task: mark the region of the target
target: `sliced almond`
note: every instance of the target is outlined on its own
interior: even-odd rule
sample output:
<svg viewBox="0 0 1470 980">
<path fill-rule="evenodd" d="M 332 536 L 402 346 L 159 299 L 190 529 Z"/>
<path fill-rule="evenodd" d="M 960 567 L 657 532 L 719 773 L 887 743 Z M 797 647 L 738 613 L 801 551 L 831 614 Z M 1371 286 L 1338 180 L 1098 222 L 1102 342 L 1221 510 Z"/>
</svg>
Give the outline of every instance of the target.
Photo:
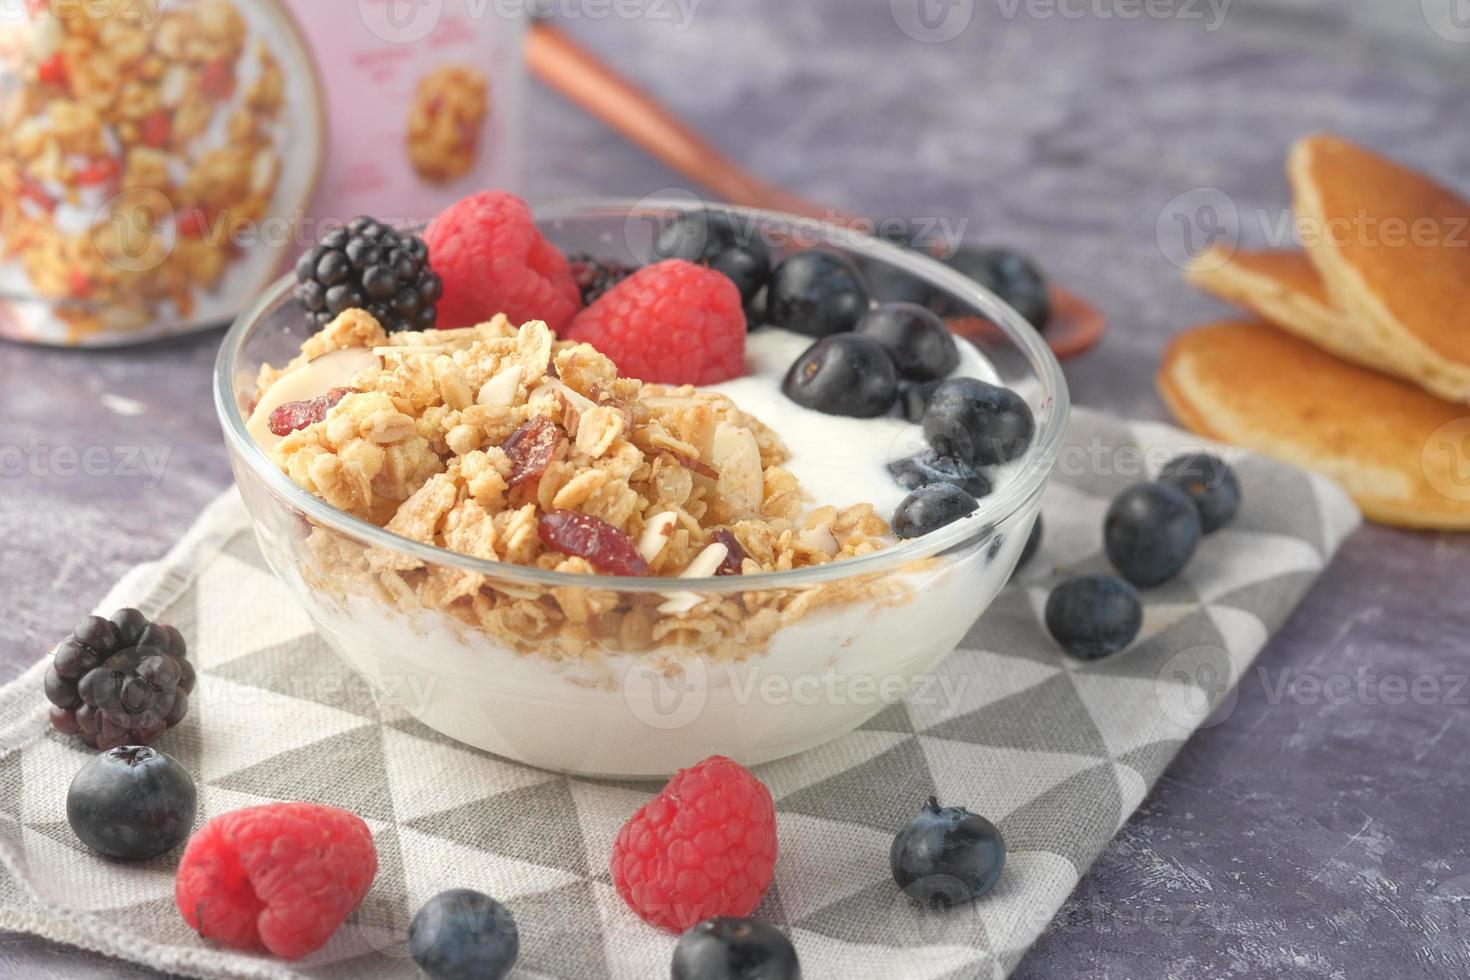
<svg viewBox="0 0 1470 980">
<path fill-rule="evenodd" d="M 353 379 L 364 370 L 382 366 L 379 358 L 371 349 L 358 347 L 333 350 L 280 377 L 269 387 L 256 405 L 247 423 L 247 430 L 262 449 L 268 451 L 283 439 L 270 431 L 268 418 L 278 406 L 323 395 L 335 388 L 351 387 Z"/>
<path fill-rule="evenodd" d="M 696 556 L 678 577 L 684 579 L 708 578 L 713 576 L 728 556 L 729 550 L 725 544 L 716 542 L 709 545 Z M 668 614 L 680 614 L 690 611 L 702 601 L 703 597 L 695 593 L 686 591 L 664 593 L 666 601 L 658 607 L 659 611 Z"/>
<path fill-rule="evenodd" d="M 714 467 L 719 473 L 717 489 L 723 520 L 732 521 L 759 517 L 764 496 L 764 479 L 758 444 L 753 433 L 748 429 L 722 421 L 715 430 L 711 446 L 711 455 Z"/>
<path fill-rule="evenodd" d="M 677 512 L 668 511 L 657 514 L 646 523 L 637 546 L 638 551 L 645 561 L 652 563 L 662 551 L 679 519 Z"/>
<path fill-rule="evenodd" d="M 482 386 L 476 398 L 477 404 L 487 407 L 509 407 L 513 405 L 522 376 L 522 369 L 517 366 L 511 366 L 501 371 L 487 381 Z"/>
<path fill-rule="evenodd" d="M 253 159 L 250 182 L 252 192 L 257 195 L 263 195 L 270 191 L 276 181 L 280 165 L 280 159 L 273 150 L 266 148 L 257 152 Z"/>
<path fill-rule="evenodd" d="M 836 539 L 828 525 L 823 524 L 816 527 L 803 529 L 797 535 L 797 544 L 808 552 L 821 552 L 831 556 L 836 555 L 839 549 Z"/>
<path fill-rule="evenodd" d="M 189 71 L 184 64 L 174 63 L 167 69 L 160 83 L 159 90 L 159 97 L 163 106 L 167 108 L 176 108 L 182 104 L 187 93 L 190 81 Z"/>
</svg>

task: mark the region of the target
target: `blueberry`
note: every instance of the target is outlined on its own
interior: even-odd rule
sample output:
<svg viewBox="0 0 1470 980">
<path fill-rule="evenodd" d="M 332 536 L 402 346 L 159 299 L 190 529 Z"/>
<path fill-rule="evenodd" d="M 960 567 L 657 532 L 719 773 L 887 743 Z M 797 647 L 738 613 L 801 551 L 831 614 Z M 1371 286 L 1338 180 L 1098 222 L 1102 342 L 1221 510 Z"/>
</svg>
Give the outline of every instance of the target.
<svg viewBox="0 0 1470 980">
<path fill-rule="evenodd" d="M 1217 456 L 1206 453 L 1191 453 L 1175 458 L 1165 465 L 1160 475 L 1160 481 L 1175 485 L 1191 497 L 1199 511 L 1203 533 L 1209 535 L 1231 522 L 1238 512 L 1241 502 L 1241 491 L 1236 475 L 1230 466 Z"/>
<path fill-rule="evenodd" d="M 961 246 L 945 263 L 993 292 L 1015 309 L 1039 331 L 1044 330 L 1051 317 L 1049 286 L 1036 264 L 1024 255 L 1009 249 Z"/>
<path fill-rule="evenodd" d="M 975 497 L 950 483 L 936 483 L 914 489 L 898 506 L 892 522 L 894 534 L 901 539 L 917 538 L 942 528 L 974 512 L 978 507 Z"/>
<path fill-rule="evenodd" d="M 1127 647 L 1137 636 L 1142 624 L 1142 607 L 1137 591 L 1127 582 L 1114 576 L 1098 575 L 1070 579 L 1053 590 L 1048 599 L 1045 614 L 1046 625 L 1053 638 L 1067 653 L 1079 659 L 1094 660 L 1108 656 Z"/>
<path fill-rule="evenodd" d="M 683 934 L 676 945 L 671 966 L 671 980 L 800 980 L 801 973 L 796 953 L 789 939 L 774 926 L 754 920 L 728 917 L 716 917 L 697 924 Z"/>
<path fill-rule="evenodd" d="M 1029 534 L 1016 568 L 1017 572 L 1029 564 L 1039 550 L 1043 535 L 1043 516 L 1038 515 Z"/>
<path fill-rule="evenodd" d="M 514 918 L 508 910 L 489 896 L 469 889 L 455 889 L 436 894 L 416 914 L 409 928 L 409 951 L 415 962 L 432 980 L 499 980 L 508 974 L 519 953 L 519 933 Z"/>
<path fill-rule="evenodd" d="M 869 307 L 868 288 L 860 272 L 850 259 L 837 252 L 813 248 L 793 255 L 776 268 L 771 281 L 767 301 L 767 318 L 770 323 L 805 335 L 819 338 L 851 330 Z"/>
<path fill-rule="evenodd" d="M 1006 856 L 1006 848 L 1001 832 L 988 820 L 961 807 L 941 807 L 932 796 L 918 815 L 896 835 L 890 850 L 890 866 L 895 882 L 911 897 L 929 906 L 956 906 L 980 897 L 993 889 L 1001 878 Z"/>
<path fill-rule="evenodd" d="M 1190 496 L 1173 484 L 1145 483 L 1128 488 L 1112 502 L 1104 522 L 1105 550 L 1114 567 L 1133 585 L 1144 588 L 1160 585 L 1174 578 L 1187 564 L 1197 548 L 1202 532 L 1199 512 Z"/>
<path fill-rule="evenodd" d="M 931 446 L 942 456 L 953 456 L 972 465 L 994 465 L 1010 461 L 1022 455 L 1030 445 L 1034 430 L 1034 421 L 1029 405 L 1015 392 L 971 378 L 957 378 L 945 381 L 933 392 L 923 420 L 924 433 Z"/>
<path fill-rule="evenodd" d="M 901 417 L 914 424 L 921 424 L 931 398 L 934 392 L 942 382 L 937 380 L 915 383 L 900 383 L 897 406 L 898 412 Z"/>
<path fill-rule="evenodd" d="M 782 384 L 782 392 L 797 404 L 826 414 L 861 418 L 872 418 L 885 414 L 894 403 L 897 390 L 896 369 L 884 349 L 873 340 L 858 335 L 849 334 L 823 338 L 811 346 L 793 363 Z"/>
<path fill-rule="evenodd" d="M 196 792 L 194 783 L 184 767 L 170 757 L 149 747 L 124 746 L 110 749 L 89 761 L 75 776 L 67 793 L 67 819 L 73 831 L 85 845 L 108 857 L 123 860 L 147 859 L 166 853 L 186 839 L 192 828 L 196 811 Z"/>
<path fill-rule="evenodd" d="M 942 320 L 930 310 L 916 304 L 888 303 L 872 309 L 858 321 L 854 332 L 873 339 L 886 349 L 903 379 L 922 382 L 943 378 L 955 370 L 961 358 L 954 338 Z"/>
<path fill-rule="evenodd" d="M 888 470 L 901 488 L 911 491 L 928 484 L 945 483 L 958 487 L 976 498 L 987 497 L 992 491 L 992 485 L 988 478 L 963 462 L 950 457 L 940 457 L 931 449 L 914 456 L 894 461 L 888 465 Z"/>
<path fill-rule="evenodd" d="M 928 307 L 935 302 L 939 292 L 923 279 L 887 262 L 873 259 L 865 259 L 859 264 L 868 287 L 871 298 L 882 303 L 894 302 L 913 303 Z"/>
<path fill-rule="evenodd" d="M 706 265 L 730 278 L 740 291 L 743 303 L 748 309 L 771 279 L 771 257 L 766 245 L 752 229 L 742 229 L 734 217 L 726 212 L 699 210 L 676 215 L 661 231 L 653 248 L 660 258 L 677 258 Z"/>
</svg>

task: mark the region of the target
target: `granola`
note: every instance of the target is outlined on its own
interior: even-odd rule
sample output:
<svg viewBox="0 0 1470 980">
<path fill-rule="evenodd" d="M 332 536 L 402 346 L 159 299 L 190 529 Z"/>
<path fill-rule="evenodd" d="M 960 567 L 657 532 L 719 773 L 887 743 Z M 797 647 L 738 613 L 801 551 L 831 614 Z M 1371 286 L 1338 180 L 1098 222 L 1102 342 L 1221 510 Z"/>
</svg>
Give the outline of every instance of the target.
<svg viewBox="0 0 1470 980">
<path fill-rule="evenodd" d="M 578 575 L 600 572 L 597 555 L 547 544 L 546 515 L 571 512 L 593 518 L 636 547 L 649 575 L 686 578 L 798 570 L 871 553 L 889 544 L 889 527 L 870 505 L 812 507 L 785 463 L 789 454 L 778 434 L 719 393 L 654 385 L 619 376 L 612 362 L 588 345 L 561 341 L 539 320 L 516 326 L 503 316 L 471 328 L 390 335 L 367 313 L 352 309 L 307 340 L 289 365 L 261 368 L 256 401 L 267 404 L 273 387 L 333 351 L 370 349 L 377 358 L 341 382 L 350 390 L 317 421 L 287 433 L 268 449 L 274 463 L 298 485 L 344 511 L 414 541 L 483 559 Z M 365 546 L 326 528 L 313 527 L 304 546 L 311 585 L 332 595 L 376 595 L 405 610 L 438 609 L 519 649 L 560 660 L 671 646 L 739 659 L 763 648 L 777 629 L 819 608 L 854 601 L 903 601 L 904 587 L 899 578 L 864 576 L 812 587 L 720 593 L 622 593 L 589 587 L 541 589 L 419 560 L 401 551 Z"/>
<path fill-rule="evenodd" d="M 250 45 L 246 23 L 232 0 L 198 0 L 168 5 L 154 18 L 148 6 L 125 0 L 97 0 L 91 3 L 50 4 L 35 13 L 34 45 L 0 54 L 20 83 L 0 101 L 0 231 L 5 261 L 18 261 L 38 296 L 53 301 L 75 336 L 147 326 L 164 303 L 186 319 L 193 313 L 199 291 L 213 288 L 239 252 L 234 243 L 237 225 L 267 216 L 282 166 L 274 135 L 285 100 L 282 68 L 263 41 Z M 217 122 L 227 138 L 214 134 Z"/>
<path fill-rule="evenodd" d="M 418 174 L 426 180 L 444 183 L 460 178 L 472 170 L 489 104 L 488 82 L 484 75 L 472 68 L 451 64 L 442 66 L 420 79 L 411 105 L 406 134 L 406 146 L 410 161 Z"/>
</svg>

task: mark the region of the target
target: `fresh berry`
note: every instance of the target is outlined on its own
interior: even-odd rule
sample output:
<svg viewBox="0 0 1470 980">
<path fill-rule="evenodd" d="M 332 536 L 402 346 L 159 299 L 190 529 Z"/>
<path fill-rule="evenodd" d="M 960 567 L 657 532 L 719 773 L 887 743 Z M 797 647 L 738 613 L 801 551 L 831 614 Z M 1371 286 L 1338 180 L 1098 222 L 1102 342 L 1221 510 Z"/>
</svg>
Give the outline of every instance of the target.
<svg viewBox="0 0 1470 980">
<path fill-rule="evenodd" d="M 1242 496 L 1238 480 L 1232 468 L 1219 457 L 1206 453 L 1191 453 L 1175 458 L 1165 465 L 1160 475 L 1160 481 L 1175 485 L 1189 495 L 1199 511 L 1203 534 L 1209 535 L 1230 523 L 1238 512 Z"/>
<path fill-rule="evenodd" d="M 596 257 L 588 253 L 576 253 L 568 256 L 571 273 L 578 287 L 583 305 L 590 305 L 612 288 L 635 271 L 636 267 L 610 259 Z"/>
<path fill-rule="evenodd" d="M 171 850 L 187 838 L 194 822 L 196 807 L 196 788 L 186 769 L 175 760 L 148 747 L 126 746 L 109 749 L 87 763 L 72 780 L 67 795 L 67 819 L 74 833 L 86 845 L 104 856 L 121 860 L 150 859 Z"/>
<path fill-rule="evenodd" d="M 897 404 L 898 414 L 910 423 L 921 424 L 933 394 L 943 381 L 935 380 L 926 382 L 912 383 L 900 382 Z"/>
<path fill-rule="evenodd" d="M 905 490 L 912 491 L 929 484 L 946 483 L 956 486 L 976 498 L 987 497 L 992 491 L 992 484 L 988 478 L 960 460 L 950 457 L 940 457 L 931 449 L 914 456 L 898 460 L 889 464 L 888 469 L 897 484 Z"/>
<path fill-rule="evenodd" d="M 681 936 L 675 948 L 671 970 L 672 980 L 800 980 L 801 974 L 795 949 L 784 933 L 768 923 L 742 918 L 716 917 L 693 926 Z"/>
<path fill-rule="evenodd" d="M 202 936 L 233 948 L 265 951 L 282 959 L 295 960 L 322 947 L 366 895 L 378 868 L 373 836 L 362 819 L 340 808 L 303 803 L 277 803 L 234 811 L 211 819 L 188 842 L 177 871 L 175 893 L 177 907 L 188 925 Z"/>
<path fill-rule="evenodd" d="M 879 303 L 908 303 L 929 307 L 934 301 L 938 291 L 929 282 L 887 261 L 871 259 L 860 260 L 859 266 L 868 285 L 871 298 Z M 904 247 L 907 251 L 907 243 L 894 242 Z"/>
<path fill-rule="evenodd" d="M 44 680 L 45 693 L 52 705 L 51 724 L 65 734 L 79 734 L 86 745 L 105 750 L 124 745 L 148 745 L 184 718 L 196 678 L 182 635 L 172 626 L 150 623 L 138 609 L 122 609 L 107 620 L 93 616 L 83 621 L 56 649 Z"/>
<path fill-rule="evenodd" d="M 971 378 L 957 378 L 944 381 L 933 393 L 923 420 L 924 434 L 930 445 L 942 456 L 952 456 L 972 465 L 993 465 L 1008 462 L 1021 456 L 1031 444 L 1035 421 L 1027 403 L 1013 391 Z"/>
<path fill-rule="evenodd" d="M 611 869 L 614 886 L 636 914 L 654 926 L 680 932 L 705 919 L 717 916 L 745 917 L 753 911 L 772 883 L 777 852 L 774 804 L 768 789 L 749 772 L 728 758 L 714 756 L 676 774 L 654 799 L 637 812 L 621 829 L 612 848 Z"/>
<path fill-rule="evenodd" d="M 310 321 L 323 327 L 347 309 L 364 309 L 389 332 L 432 329 L 436 322 L 436 305 L 443 291 L 442 282 L 430 265 L 428 248 L 423 239 L 365 216 L 354 219 L 346 228 L 333 231 L 297 262 L 295 296 L 307 310 Z"/>
<path fill-rule="evenodd" d="M 1048 630 L 1057 643 L 1071 656 L 1087 660 L 1101 659 L 1126 648 L 1137 637 L 1142 625 L 1142 607 L 1137 591 L 1122 578 L 1106 575 L 1072 578 L 1054 589 L 1049 596 L 1045 611 L 1045 619 Z"/>
<path fill-rule="evenodd" d="M 1045 329 L 1051 317 L 1050 297 L 1048 284 L 1036 264 L 1024 255 L 1008 249 L 961 246 L 945 263 L 996 294 L 1019 313 L 1039 331 Z"/>
<path fill-rule="evenodd" d="M 555 332 L 562 333 L 580 307 L 580 292 L 566 257 L 545 238 L 535 224 L 530 208 L 519 198 L 502 191 L 487 191 L 468 196 L 441 213 L 424 233 L 433 269 L 443 280 L 443 296 L 437 307 L 440 327 L 458 328 L 476 325 L 502 313 L 516 323 L 542 319 Z"/>
<path fill-rule="evenodd" d="M 769 250 L 752 226 L 746 227 L 728 212 L 697 210 L 678 214 L 661 230 L 654 247 L 656 255 L 663 259 L 676 258 L 708 266 L 730 278 L 740 292 L 743 305 L 749 308 L 771 279 L 771 259 Z"/>
<path fill-rule="evenodd" d="M 1137 587 L 1148 588 L 1168 582 L 1181 572 L 1194 554 L 1202 534 L 1199 512 L 1190 496 L 1172 483 L 1144 483 L 1128 488 L 1112 502 L 1104 522 L 1105 550 L 1111 562 L 1123 577 Z"/>
<path fill-rule="evenodd" d="M 876 341 L 854 334 L 843 334 L 819 339 L 793 363 L 782 383 L 782 392 L 797 405 L 827 414 L 860 418 L 872 418 L 886 414 L 894 403 L 897 392 L 897 375 L 891 358 Z"/>
<path fill-rule="evenodd" d="M 893 533 L 900 539 L 911 539 L 923 536 L 955 522 L 974 512 L 978 507 L 975 496 L 949 483 L 936 483 L 914 489 L 899 505 L 892 521 Z"/>
<path fill-rule="evenodd" d="M 1029 564 L 1038 552 L 1043 538 L 1043 518 L 1039 513 L 1033 524 L 1016 567 L 1017 572 Z"/>
<path fill-rule="evenodd" d="M 519 953 L 519 931 L 513 916 L 504 906 L 482 893 L 466 889 L 454 889 L 437 894 L 422 907 L 411 922 L 409 933 L 409 953 L 422 971 L 433 980 L 500 980 L 508 974 Z"/>
<path fill-rule="evenodd" d="M 631 537 L 599 518 L 578 511 L 556 510 L 543 514 L 538 523 L 538 536 L 545 546 L 561 553 L 583 558 L 604 574 L 627 576 L 647 576 L 650 572 L 647 561 L 642 557 Z"/>
<path fill-rule="evenodd" d="M 952 907 L 965 904 L 988 893 L 1000 881 L 1006 858 L 1006 847 L 1000 831 L 988 820 L 961 807 L 941 807 L 936 798 L 931 797 L 918 815 L 896 835 L 890 850 L 890 868 L 895 881 L 910 897 L 928 907 Z"/>
<path fill-rule="evenodd" d="M 746 320 L 738 291 L 726 276 L 683 260 L 671 259 L 640 269 L 575 317 L 563 338 L 589 344 L 614 361 L 622 375 L 653 383 L 711 385 L 745 375 Z"/>
<path fill-rule="evenodd" d="M 811 249 L 794 254 L 775 269 L 771 282 L 767 302 L 767 319 L 771 324 L 809 336 L 819 338 L 851 330 L 870 306 L 867 286 L 859 270 L 849 258 L 837 252 L 821 249 Z"/>
<path fill-rule="evenodd" d="M 956 369 L 960 359 L 959 349 L 952 334 L 937 315 L 922 306 L 904 303 L 888 303 L 877 307 L 865 314 L 857 323 L 855 332 L 876 341 L 889 353 L 902 379 L 922 382 L 943 378 Z"/>
</svg>

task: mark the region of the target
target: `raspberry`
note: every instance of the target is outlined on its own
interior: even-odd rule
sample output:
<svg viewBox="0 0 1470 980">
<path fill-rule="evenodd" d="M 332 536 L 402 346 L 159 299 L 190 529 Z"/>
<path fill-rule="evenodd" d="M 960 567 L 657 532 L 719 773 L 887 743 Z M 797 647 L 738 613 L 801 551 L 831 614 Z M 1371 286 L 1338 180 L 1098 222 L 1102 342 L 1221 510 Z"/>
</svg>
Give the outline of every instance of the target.
<svg viewBox="0 0 1470 980">
<path fill-rule="evenodd" d="M 726 757 L 715 756 L 679 773 L 621 829 L 613 847 L 611 870 L 614 886 L 637 915 L 654 926 L 678 932 L 713 916 L 745 917 L 755 909 L 772 882 L 777 851 L 774 805 L 769 790 L 744 768 Z"/>
<path fill-rule="evenodd" d="M 293 960 L 321 948 L 366 895 L 378 867 L 374 843 L 367 826 L 358 816 L 338 808 L 302 803 L 284 803 L 253 807 L 224 814 L 209 821 L 190 839 L 177 869 L 176 902 L 185 921 L 203 936 L 234 948 L 266 951 L 282 959 Z"/>
<path fill-rule="evenodd" d="M 745 375 L 746 321 L 739 291 L 725 275 L 680 259 L 670 259 L 638 270 L 580 313 L 563 335 L 565 339 L 588 343 L 610 358 L 624 375 L 655 383 L 710 385 Z"/>
<path fill-rule="evenodd" d="M 432 267 L 443 281 L 443 294 L 437 305 L 440 326 L 447 329 L 477 325 L 502 312 L 517 324 L 538 319 L 560 334 L 580 308 L 580 293 L 566 257 L 546 240 L 535 225 L 529 207 L 517 197 L 501 191 L 485 191 L 463 199 L 439 215 L 425 232 Z"/>
</svg>

